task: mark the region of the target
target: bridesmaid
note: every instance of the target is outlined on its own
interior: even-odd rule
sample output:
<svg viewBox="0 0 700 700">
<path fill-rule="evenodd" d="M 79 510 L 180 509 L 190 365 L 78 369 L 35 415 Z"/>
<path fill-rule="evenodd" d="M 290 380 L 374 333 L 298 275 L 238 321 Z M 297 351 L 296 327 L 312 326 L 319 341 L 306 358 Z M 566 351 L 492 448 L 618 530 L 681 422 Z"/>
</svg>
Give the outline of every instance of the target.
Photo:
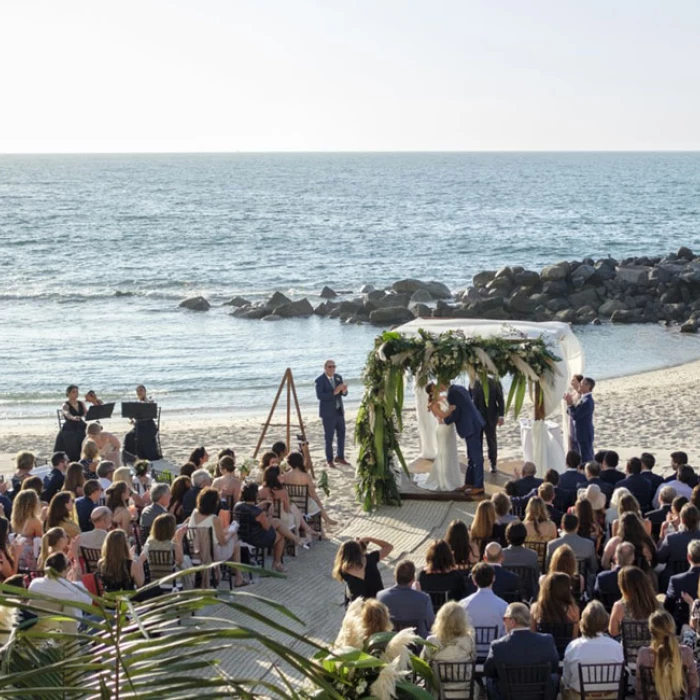
<svg viewBox="0 0 700 700">
<path fill-rule="evenodd" d="M 67 401 L 61 406 L 61 412 L 65 420 L 55 441 L 54 452 L 65 452 L 68 456 L 70 462 L 79 462 L 81 455 L 81 449 L 86 433 L 86 424 L 84 418 L 87 412 L 86 404 L 78 399 L 79 391 L 78 386 L 70 385 L 66 391 Z"/>
</svg>

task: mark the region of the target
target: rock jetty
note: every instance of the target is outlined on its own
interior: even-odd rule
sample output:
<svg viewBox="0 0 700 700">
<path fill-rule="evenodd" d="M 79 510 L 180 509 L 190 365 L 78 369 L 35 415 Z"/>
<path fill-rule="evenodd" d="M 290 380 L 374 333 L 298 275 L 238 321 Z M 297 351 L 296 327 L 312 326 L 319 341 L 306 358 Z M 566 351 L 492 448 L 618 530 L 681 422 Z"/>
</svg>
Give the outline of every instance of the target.
<svg viewBox="0 0 700 700">
<path fill-rule="evenodd" d="M 605 321 L 616 323 L 678 323 L 682 332 L 697 332 L 700 327 L 700 259 L 687 246 L 663 257 L 631 257 L 619 260 L 611 258 L 556 262 L 537 271 L 514 265 L 474 274 L 472 286 L 454 293 L 442 282 L 403 279 L 382 290 L 365 284 L 357 295 L 325 286 L 317 295 L 322 301 L 315 306 L 307 299 L 293 300 L 278 291 L 264 302 L 253 302 L 236 296 L 225 304 L 234 307 L 231 316 L 249 319 L 275 320 L 314 315 L 338 319 L 348 323 L 368 323 L 383 327 L 390 327 L 420 317 L 447 318 L 484 318 L 502 320 L 560 321 L 575 324 L 599 323 Z M 209 303 L 200 297 L 182 303 L 187 309 L 206 310 Z"/>
</svg>

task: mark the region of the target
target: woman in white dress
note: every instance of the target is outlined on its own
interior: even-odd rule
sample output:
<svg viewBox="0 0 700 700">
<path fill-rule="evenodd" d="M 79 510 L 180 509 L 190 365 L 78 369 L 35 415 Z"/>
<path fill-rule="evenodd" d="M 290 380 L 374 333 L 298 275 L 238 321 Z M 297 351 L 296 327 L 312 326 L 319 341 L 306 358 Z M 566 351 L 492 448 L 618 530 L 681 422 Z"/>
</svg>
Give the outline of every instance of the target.
<svg viewBox="0 0 700 700">
<path fill-rule="evenodd" d="M 437 431 L 437 453 L 430 472 L 427 476 L 421 475 L 416 480 L 417 485 L 428 490 L 443 491 L 453 491 L 463 486 L 464 479 L 461 472 L 458 452 L 455 425 L 446 425 L 439 414 L 449 411 L 449 405 L 444 395 L 438 393 L 434 383 L 429 383 L 426 387 L 426 391 L 429 397 L 429 408 L 438 420 Z"/>
</svg>

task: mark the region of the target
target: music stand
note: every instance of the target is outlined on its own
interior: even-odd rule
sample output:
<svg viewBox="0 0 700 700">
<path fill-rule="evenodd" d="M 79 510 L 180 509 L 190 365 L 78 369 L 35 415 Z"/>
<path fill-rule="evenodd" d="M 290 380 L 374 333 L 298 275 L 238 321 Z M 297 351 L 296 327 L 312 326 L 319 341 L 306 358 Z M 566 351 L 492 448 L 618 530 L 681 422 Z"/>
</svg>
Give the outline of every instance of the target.
<svg viewBox="0 0 700 700">
<path fill-rule="evenodd" d="M 85 421 L 101 420 L 111 418 L 115 407 L 115 403 L 106 403 L 108 404 L 94 405 L 90 406 L 85 417 Z"/>
<path fill-rule="evenodd" d="M 132 402 L 122 402 L 121 407 L 121 413 L 122 417 L 138 420 L 155 420 L 158 416 L 158 405 L 154 403 Z"/>
</svg>

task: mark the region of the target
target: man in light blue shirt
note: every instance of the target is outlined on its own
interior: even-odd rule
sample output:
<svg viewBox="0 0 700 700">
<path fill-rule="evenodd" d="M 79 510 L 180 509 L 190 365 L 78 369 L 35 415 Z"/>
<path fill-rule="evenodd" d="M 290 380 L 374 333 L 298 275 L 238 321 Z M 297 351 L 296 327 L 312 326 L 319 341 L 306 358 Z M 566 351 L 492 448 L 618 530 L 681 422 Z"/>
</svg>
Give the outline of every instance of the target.
<svg viewBox="0 0 700 700">
<path fill-rule="evenodd" d="M 504 617 L 508 604 L 502 599 L 495 595 L 492 589 L 495 578 L 494 567 L 482 562 L 474 566 L 471 573 L 472 579 L 478 591 L 459 602 L 467 611 L 472 627 L 497 627 L 496 638 L 500 638 L 505 634 Z M 476 644 L 477 650 L 477 657 L 484 657 L 488 654 L 490 643 Z"/>
</svg>

